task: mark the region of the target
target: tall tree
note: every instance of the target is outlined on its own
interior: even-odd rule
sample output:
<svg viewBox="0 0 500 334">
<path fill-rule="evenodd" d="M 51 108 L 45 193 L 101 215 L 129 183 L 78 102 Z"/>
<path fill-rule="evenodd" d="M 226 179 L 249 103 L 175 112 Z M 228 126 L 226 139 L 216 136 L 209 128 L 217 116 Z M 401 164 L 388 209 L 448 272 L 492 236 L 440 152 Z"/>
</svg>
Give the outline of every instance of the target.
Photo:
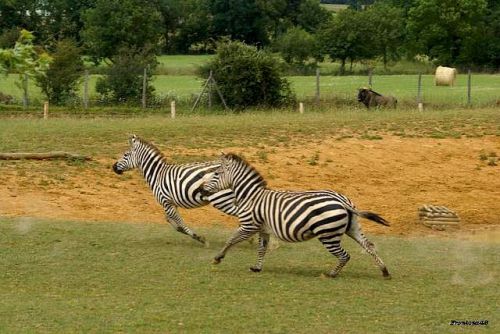
<svg viewBox="0 0 500 334">
<path fill-rule="evenodd" d="M 404 29 L 405 31 L 402 9 L 381 3 L 376 3 L 375 5 L 368 7 L 366 11 L 363 14 L 369 24 L 369 28 L 371 32 L 371 37 L 375 42 L 373 46 L 377 55 L 382 57 L 385 68 L 389 60 L 395 60 L 399 58 L 399 49 L 402 45 L 404 40 Z"/>
<path fill-rule="evenodd" d="M 239 40 L 252 45 L 264 45 L 268 43 L 268 36 L 265 24 L 267 21 L 262 12 L 256 0 L 210 0 L 209 4 L 210 12 L 212 17 L 213 33 L 215 38 L 226 36 L 234 40 Z"/>
<path fill-rule="evenodd" d="M 482 21 L 487 7 L 487 0 L 421 0 L 416 3 L 415 6 L 410 9 L 407 24 L 409 39 L 413 53 L 419 53 L 427 55 L 441 64 L 451 65 L 456 64 L 462 51 L 463 53 L 464 42 L 468 37 L 477 33 L 478 26 L 477 23 Z"/>
<path fill-rule="evenodd" d="M 347 9 L 340 12 L 326 24 L 322 28 L 318 33 L 319 39 L 323 54 L 327 55 L 333 60 L 339 60 L 341 63 L 340 71 L 342 75 L 345 71 L 345 66 L 348 59 L 352 62 L 358 60 L 372 58 L 375 54 L 375 49 L 373 45 L 374 41 L 371 35 L 371 31 L 369 25 L 362 12 L 355 11 L 350 9 Z"/>
<path fill-rule="evenodd" d="M 110 59 L 117 54 L 119 49 L 127 47 L 137 50 L 143 50 L 146 48 L 153 50 L 159 46 L 162 34 L 162 17 L 155 0 L 97 0 L 96 7 L 85 11 L 84 14 L 84 29 L 82 32 L 83 41 L 88 53 L 96 62 L 105 59 Z"/>
</svg>

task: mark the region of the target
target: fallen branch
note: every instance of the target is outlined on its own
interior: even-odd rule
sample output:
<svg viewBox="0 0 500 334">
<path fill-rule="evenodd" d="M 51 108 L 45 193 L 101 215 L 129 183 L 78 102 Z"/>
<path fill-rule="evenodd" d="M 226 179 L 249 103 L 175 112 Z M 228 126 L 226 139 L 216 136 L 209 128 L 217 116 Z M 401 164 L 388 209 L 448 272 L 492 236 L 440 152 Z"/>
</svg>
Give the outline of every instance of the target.
<svg viewBox="0 0 500 334">
<path fill-rule="evenodd" d="M 87 156 L 79 155 L 65 152 L 55 151 L 54 152 L 38 153 L 0 153 L 0 160 L 21 160 L 25 159 L 34 160 L 48 160 L 58 159 L 81 160 L 91 160 L 91 158 Z"/>
</svg>

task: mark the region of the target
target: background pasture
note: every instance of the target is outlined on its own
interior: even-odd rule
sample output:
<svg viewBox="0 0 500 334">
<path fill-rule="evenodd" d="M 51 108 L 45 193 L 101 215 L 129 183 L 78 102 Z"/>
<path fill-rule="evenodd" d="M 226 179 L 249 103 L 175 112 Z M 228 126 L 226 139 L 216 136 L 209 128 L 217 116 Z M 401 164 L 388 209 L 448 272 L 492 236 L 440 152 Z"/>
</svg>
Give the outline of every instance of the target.
<svg viewBox="0 0 500 334">
<path fill-rule="evenodd" d="M 425 64 L 400 62 L 393 65 L 388 72 L 400 73 L 412 73 L 399 75 L 379 74 L 387 72 L 376 64 L 372 80 L 373 89 L 384 94 L 397 96 L 401 106 L 414 108 L 416 104 L 418 73 L 425 73 L 422 78 L 422 99 L 425 105 L 432 107 L 448 108 L 465 106 L 467 102 L 467 74 L 459 73 L 455 87 L 435 87 L 431 68 L 427 68 Z M 153 83 L 157 95 L 164 106 L 168 107 L 171 100 L 175 100 L 182 106 L 178 113 L 185 113 L 189 111 L 196 95 L 200 93 L 204 81 L 196 76 L 196 69 L 208 61 L 213 56 L 207 55 L 162 56 L 158 57 L 159 64 L 154 76 Z M 353 71 L 359 75 L 343 76 L 334 75 L 338 64 L 329 62 L 325 62 L 319 65 L 322 72 L 320 83 L 321 98 L 324 102 L 324 107 L 334 105 L 362 107 L 356 102 L 357 88 L 369 85 L 366 65 L 356 64 Z M 472 103 L 475 107 L 492 106 L 500 99 L 500 75 L 496 74 L 472 74 Z M 299 100 L 313 102 L 316 90 L 316 76 L 287 76 Z M 20 89 L 14 84 L 19 75 L 12 74 L 0 77 L 0 92 L 16 97 L 17 101 L 21 101 L 22 94 Z M 29 96 L 33 105 L 41 105 L 44 99 L 39 89 L 31 79 L 29 83 Z M 98 97 L 95 91 L 95 84 L 99 74 L 92 74 L 89 82 L 91 105 L 95 106 L 98 101 Z M 81 101 L 75 101 L 73 107 L 81 107 Z M 83 82 L 80 86 L 80 96 L 83 96 Z"/>
</svg>

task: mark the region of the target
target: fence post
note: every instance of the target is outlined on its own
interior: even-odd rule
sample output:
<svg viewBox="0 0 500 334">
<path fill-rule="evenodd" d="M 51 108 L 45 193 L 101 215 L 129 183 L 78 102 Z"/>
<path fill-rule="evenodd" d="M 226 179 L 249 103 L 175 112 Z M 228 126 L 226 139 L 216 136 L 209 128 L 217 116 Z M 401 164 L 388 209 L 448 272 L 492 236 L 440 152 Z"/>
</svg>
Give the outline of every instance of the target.
<svg viewBox="0 0 500 334">
<path fill-rule="evenodd" d="M 320 70 L 318 67 L 316 70 L 316 103 L 319 107 L 320 101 Z"/>
<path fill-rule="evenodd" d="M 46 101 L 45 100 L 43 109 L 44 113 L 44 119 L 48 119 L 49 115 L 49 103 L 50 102 Z"/>
<path fill-rule="evenodd" d="M 174 119 L 175 119 L 176 115 L 176 105 L 175 100 L 171 102 L 171 118 Z"/>
<path fill-rule="evenodd" d="M 371 69 L 369 69 L 369 73 L 368 84 L 371 89 L 372 86 L 372 80 L 373 70 Z"/>
<path fill-rule="evenodd" d="M 468 75 L 467 90 L 467 105 L 470 106 L 471 106 L 471 71 L 469 67 L 468 71 Z"/>
<path fill-rule="evenodd" d="M 419 111 L 423 111 L 423 106 L 421 94 L 421 85 L 422 75 L 420 72 L 418 78 L 417 96 L 417 101 L 418 109 Z"/>
<path fill-rule="evenodd" d="M 143 77 L 142 102 L 142 108 L 146 108 L 146 100 L 147 82 L 147 69 L 145 66 L 143 73 Z"/>
<path fill-rule="evenodd" d="M 302 114 L 304 113 L 304 106 L 303 102 L 300 102 L 299 105 L 299 113 Z"/>
<path fill-rule="evenodd" d="M 84 79 L 84 83 L 83 102 L 83 106 L 85 110 L 88 108 L 88 90 L 89 78 L 89 74 L 88 70 L 85 70 Z"/>
<path fill-rule="evenodd" d="M 29 104 L 28 89 L 28 76 L 29 75 L 25 74 L 22 81 L 23 93 L 23 107 L 25 110 L 28 109 Z"/>
</svg>

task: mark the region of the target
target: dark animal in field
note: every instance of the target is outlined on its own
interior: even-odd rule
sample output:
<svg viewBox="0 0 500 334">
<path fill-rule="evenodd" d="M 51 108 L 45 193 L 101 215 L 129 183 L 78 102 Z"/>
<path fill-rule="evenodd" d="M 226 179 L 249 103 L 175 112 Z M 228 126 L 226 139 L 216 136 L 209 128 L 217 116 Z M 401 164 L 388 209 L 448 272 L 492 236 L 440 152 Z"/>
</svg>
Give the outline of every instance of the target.
<svg viewBox="0 0 500 334">
<path fill-rule="evenodd" d="M 392 96 L 384 96 L 381 94 L 376 92 L 371 89 L 367 88 L 360 88 L 358 91 L 358 102 L 362 102 L 368 109 L 371 107 L 376 107 L 380 106 L 389 107 L 395 108 L 397 104 L 397 99 Z"/>
<path fill-rule="evenodd" d="M 9 104 L 11 104 L 12 103 L 14 99 L 11 95 L 0 92 L 0 103 Z"/>
</svg>

